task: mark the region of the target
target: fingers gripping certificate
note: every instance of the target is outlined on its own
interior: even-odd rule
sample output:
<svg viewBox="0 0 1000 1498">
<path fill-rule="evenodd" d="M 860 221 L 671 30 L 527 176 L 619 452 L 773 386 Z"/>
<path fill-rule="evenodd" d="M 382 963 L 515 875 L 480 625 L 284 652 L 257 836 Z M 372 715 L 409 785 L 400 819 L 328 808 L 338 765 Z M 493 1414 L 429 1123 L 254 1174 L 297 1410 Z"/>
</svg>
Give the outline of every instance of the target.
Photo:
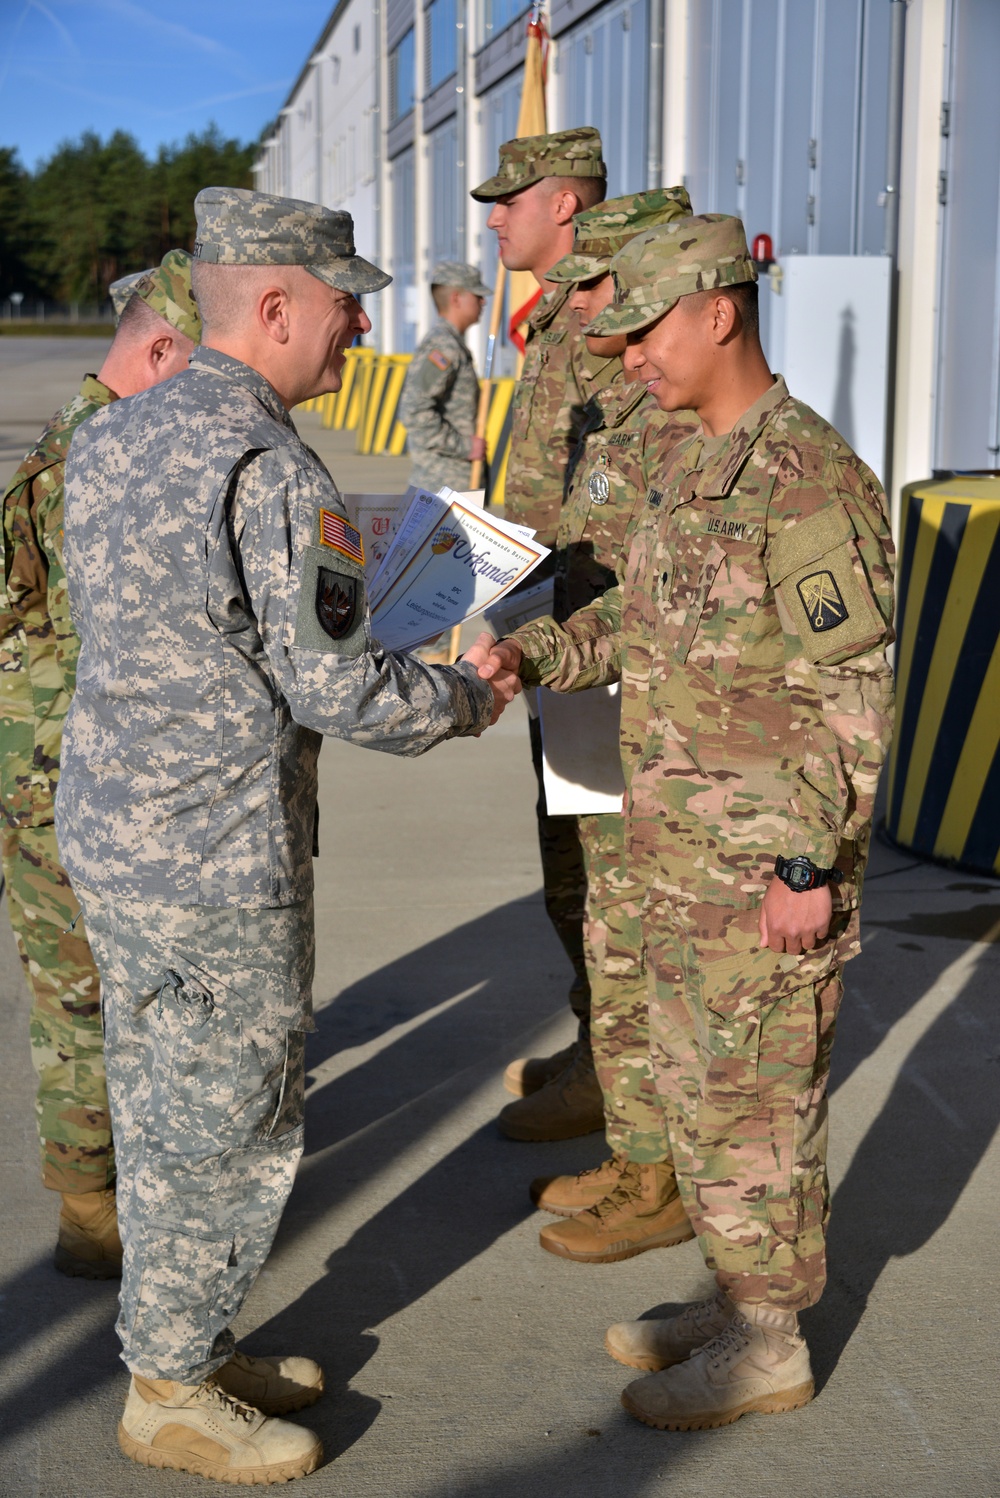
<svg viewBox="0 0 1000 1498">
<path fill-rule="evenodd" d="M 533 533 L 488 514 L 448 489 L 439 496 L 417 489 L 372 580 L 369 591 L 373 635 L 390 651 L 411 649 L 491 607 L 523 581 L 549 552 L 533 539 Z"/>
</svg>

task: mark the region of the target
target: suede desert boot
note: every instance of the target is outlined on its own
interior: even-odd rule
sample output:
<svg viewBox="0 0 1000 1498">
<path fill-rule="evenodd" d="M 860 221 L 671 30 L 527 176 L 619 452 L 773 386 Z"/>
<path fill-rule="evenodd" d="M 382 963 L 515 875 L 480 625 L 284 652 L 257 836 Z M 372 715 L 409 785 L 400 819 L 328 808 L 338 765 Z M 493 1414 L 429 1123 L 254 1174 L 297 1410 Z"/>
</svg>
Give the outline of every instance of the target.
<svg viewBox="0 0 1000 1498">
<path fill-rule="evenodd" d="M 695 1236 L 681 1201 L 672 1164 L 668 1161 L 659 1163 L 628 1162 L 611 1192 L 598 1203 L 563 1222 L 548 1225 L 540 1232 L 540 1246 L 550 1252 L 579 1262 L 602 1263 L 619 1261 L 652 1249 L 672 1247 Z"/>
<path fill-rule="evenodd" d="M 254 1357 L 237 1351 L 214 1375 L 215 1380 L 228 1395 L 270 1416 L 280 1416 L 311 1406 L 319 1399 L 325 1389 L 323 1369 L 311 1359 L 299 1357 L 274 1358 Z"/>
<path fill-rule="evenodd" d="M 616 1154 L 610 1159 L 597 1166 L 574 1175 L 548 1176 L 538 1177 L 529 1184 L 530 1199 L 538 1209 L 559 1216 L 574 1216 L 592 1206 L 610 1194 L 619 1181 L 628 1164 L 627 1157 Z"/>
<path fill-rule="evenodd" d="M 196 1385 L 133 1376 L 127 1402 L 118 1430 L 119 1445 L 127 1457 L 152 1468 L 184 1471 L 226 1483 L 253 1485 L 288 1481 L 314 1471 L 322 1459 L 322 1444 L 312 1432 L 284 1420 L 271 1418 L 226 1393 L 213 1378 Z"/>
<path fill-rule="evenodd" d="M 577 1056 L 581 1043 L 577 1041 L 548 1057 L 520 1058 L 513 1061 L 506 1068 L 503 1079 L 504 1088 L 517 1097 L 527 1096 L 537 1091 L 558 1076 Z"/>
<path fill-rule="evenodd" d="M 62 1193 L 61 1206 L 54 1262 L 56 1269 L 65 1275 L 101 1280 L 122 1277 L 122 1246 L 118 1229 L 115 1192 L 113 1188 L 83 1193 Z"/>
<path fill-rule="evenodd" d="M 734 1317 L 717 1337 L 692 1353 L 685 1361 L 630 1384 L 621 1396 L 626 1411 L 645 1423 L 659 1429 L 688 1430 L 721 1427 L 750 1412 L 777 1413 L 797 1409 L 812 1400 L 814 1392 L 808 1349 L 798 1330 L 797 1315 L 770 1305 L 736 1304 Z"/>
<path fill-rule="evenodd" d="M 720 1335 L 735 1314 L 735 1307 L 724 1292 L 719 1291 L 711 1299 L 689 1305 L 676 1316 L 668 1318 L 650 1318 L 613 1324 L 606 1333 L 605 1348 L 611 1356 L 622 1364 L 649 1372 L 656 1372 L 684 1361 L 695 1351 Z"/>
<path fill-rule="evenodd" d="M 589 1048 L 579 1046 L 571 1060 L 557 1076 L 536 1091 L 505 1106 L 498 1116 L 498 1128 L 509 1138 L 520 1141 L 551 1141 L 576 1137 L 604 1129 L 605 1121 L 602 1095 Z"/>
</svg>

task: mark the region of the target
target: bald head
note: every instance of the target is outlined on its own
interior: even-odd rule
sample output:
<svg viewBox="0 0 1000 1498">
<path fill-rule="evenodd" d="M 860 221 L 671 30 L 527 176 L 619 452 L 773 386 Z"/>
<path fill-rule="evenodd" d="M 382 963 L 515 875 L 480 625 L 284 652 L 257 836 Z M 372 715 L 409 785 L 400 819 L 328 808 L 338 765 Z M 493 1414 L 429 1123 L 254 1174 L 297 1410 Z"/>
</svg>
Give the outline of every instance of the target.
<svg viewBox="0 0 1000 1498">
<path fill-rule="evenodd" d="M 112 345 L 97 377 L 121 398 L 137 394 L 184 370 L 195 347 L 194 341 L 149 307 L 140 296 L 133 294 L 122 313 Z"/>
<path fill-rule="evenodd" d="M 297 266 L 220 265 L 196 260 L 192 267 L 192 287 L 203 325 L 204 335 L 232 337 L 247 333 L 255 323 L 261 296 L 270 288 L 279 288 L 291 299 L 295 299 L 296 291 L 307 293 L 312 289 L 307 283 L 316 281 L 308 271 Z"/>
</svg>

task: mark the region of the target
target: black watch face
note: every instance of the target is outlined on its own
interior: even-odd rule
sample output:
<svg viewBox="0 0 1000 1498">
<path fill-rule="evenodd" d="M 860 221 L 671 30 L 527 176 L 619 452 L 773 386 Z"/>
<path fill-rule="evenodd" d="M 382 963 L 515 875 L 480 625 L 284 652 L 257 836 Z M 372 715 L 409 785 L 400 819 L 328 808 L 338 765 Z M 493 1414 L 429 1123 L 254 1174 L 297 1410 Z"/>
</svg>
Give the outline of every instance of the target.
<svg viewBox="0 0 1000 1498">
<path fill-rule="evenodd" d="M 813 880 L 812 872 L 808 867 L 793 861 L 787 872 L 788 881 L 795 891 L 805 891 L 812 887 Z"/>
</svg>

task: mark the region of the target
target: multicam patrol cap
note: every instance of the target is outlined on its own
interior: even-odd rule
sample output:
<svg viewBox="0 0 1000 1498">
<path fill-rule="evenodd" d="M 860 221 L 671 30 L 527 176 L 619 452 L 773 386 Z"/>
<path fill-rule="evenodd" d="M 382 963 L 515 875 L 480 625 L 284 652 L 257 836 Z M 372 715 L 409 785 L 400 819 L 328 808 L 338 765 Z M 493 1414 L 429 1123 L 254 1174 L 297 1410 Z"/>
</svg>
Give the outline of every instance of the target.
<svg viewBox="0 0 1000 1498">
<path fill-rule="evenodd" d="M 345 211 L 328 209 L 315 203 L 229 187 L 207 187 L 195 199 L 197 226 L 194 258 L 205 263 L 224 265 L 300 265 L 329 286 L 357 295 L 377 291 L 388 285 L 393 278 L 355 253 L 353 217 Z"/>
<path fill-rule="evenodd" d="M 498 173 L 472 191 L 471 195 L 476 201 L 487 202 L 520 191 L 547 177 L 590 178 L 605 180 L 607 174 L 599 131 L 593 127 L 578 128 L 542 135 L 513 139 L 501 145 Z"/>
<path fill-rule="evenodd" d="M 483 297 L 491 296 L 493 289 L 485 284 L 478 269 L 470 264 L 462 262 L 443 261 L 434 266 L 430 276 L 430 285 L 466 290 Z"/>
<path fill-rule="evenodd" d="M 614 255 L 640 233 L 681 216 L 691 216 L 691 205 L 687 190 L 680 186 L 633 194 L 606 201 L 573 217 L 574 239 L 573 250 L 546 273 L 546 279 L 557 282 L 578 282 L 590 280 L 607 274 Z"/>
<path fill-rule="evenodd" d="M 615 298 L 583 331 L 593 336 L 635 331 L 650 325 L 671 309 L 683 295 L 757 280 L 757 272 L 749 253 L 742 220 L 731 216 L 711 214 L 677 219 L 634 238 L 610 262 L 615 284 Z"/>
<path fill-rule="evenodd" d="M 133 295 L 137 296 L 168 323 L 196 343 L 201 339 L 201 319 L 192 293 L 191 276 L 192 256 L 183 250 L 173 249 L 165 254 L 159 266 L 123 277 L 110 284 L 109 289 L 117 324 Z"/>
</svg>

